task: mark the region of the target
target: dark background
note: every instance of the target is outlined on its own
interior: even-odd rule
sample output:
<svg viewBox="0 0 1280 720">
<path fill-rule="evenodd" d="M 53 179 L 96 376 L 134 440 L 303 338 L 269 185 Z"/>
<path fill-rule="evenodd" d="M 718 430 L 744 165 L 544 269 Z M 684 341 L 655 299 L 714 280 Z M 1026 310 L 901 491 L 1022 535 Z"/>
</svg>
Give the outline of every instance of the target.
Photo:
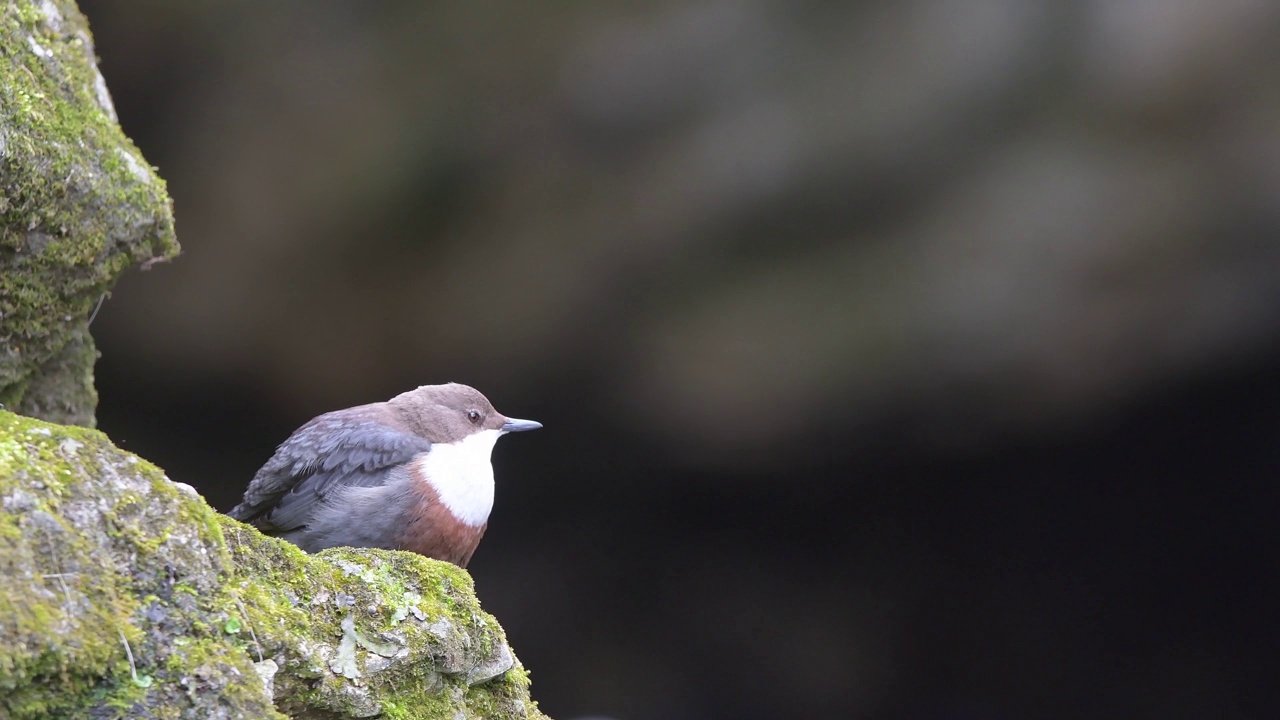
<svg viewBox="0 0 1280 720">
<path fill-rule="evenodd" d="M 1275 713 L 1280 415 L 1280 4 L 1248 2 L 985 0 L 519 3 L 82 0 L 123 126 L 169 183 L 185 254 L 174 263 L 124 278 L 96 320 L 101 428 L 226 510 L 277 443 L 312 415 L 449 379 L 480 387 L 503 413 L 544 421 L 546 430 L 503 440 L 495 454 L 499 491 L 488 534 L 471 566 L 483 604 L 501 619 L 547 713 L 559 719 L 597 713 L 627 720 L 753 718 L 1257 718 Z"/>
</svg>

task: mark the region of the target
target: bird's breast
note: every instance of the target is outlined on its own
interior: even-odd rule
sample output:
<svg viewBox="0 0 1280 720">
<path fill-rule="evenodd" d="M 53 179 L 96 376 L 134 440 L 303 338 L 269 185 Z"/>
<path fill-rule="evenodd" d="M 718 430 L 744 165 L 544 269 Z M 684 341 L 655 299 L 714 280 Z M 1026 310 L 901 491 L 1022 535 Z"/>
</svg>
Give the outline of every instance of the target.
<svg viewBox="0 0 1280 720">
<path fill-rule="evenodd" d="M 491 460 L 492 449 L 501 432 L 497 430 L 483 430 L 454 443 L 438 443 L 414 461 L 414 473 L 419 480 L 427 483 L 441 505 L 460 523 L 473 527 L 480 527 L 486 524 L 494 502 L 494 476 Z"/>
</svg>

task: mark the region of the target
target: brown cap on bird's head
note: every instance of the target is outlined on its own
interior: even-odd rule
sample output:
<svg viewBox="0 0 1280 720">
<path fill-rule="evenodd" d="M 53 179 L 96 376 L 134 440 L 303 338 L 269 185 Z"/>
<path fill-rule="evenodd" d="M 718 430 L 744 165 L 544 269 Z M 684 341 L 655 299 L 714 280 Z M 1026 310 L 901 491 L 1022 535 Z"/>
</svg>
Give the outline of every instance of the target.
<svg viewBox="0 0 1280 720">
<path fill-rule="evenodd" d="M 447 383 L 438 385 L 425 385 L 392 398 L 389 403 L 405 424 L 423 437 L 435 443 L 454 443 L 482 430 L 496 430 L 502 433 L 532 430 L 543 427 L 539 422 L 508 418 L 497 411 L 483 394 L 469 386 L 457 383 Z"/>
</svg>

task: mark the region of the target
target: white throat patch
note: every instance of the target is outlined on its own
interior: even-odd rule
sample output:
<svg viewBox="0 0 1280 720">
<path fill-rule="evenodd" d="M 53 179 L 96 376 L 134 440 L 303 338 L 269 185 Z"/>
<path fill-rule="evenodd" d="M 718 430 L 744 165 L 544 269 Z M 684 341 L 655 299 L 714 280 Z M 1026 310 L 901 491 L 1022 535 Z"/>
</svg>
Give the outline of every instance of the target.
<svg viewBox="0 0 1280 720">
<path fill-rule="evenodd" d="M 487 429 L 475 433 L 458 442 L 433 444 L 430 450 L 419 462 L 419 468 L 434 488 L 444 506 L 460 521 L 476 528 L 486 523 L 494 502 L 494 476 L 491 461 L 492 450 L 498 438 L 504 433 L 497 429 Z"/>
</svg>

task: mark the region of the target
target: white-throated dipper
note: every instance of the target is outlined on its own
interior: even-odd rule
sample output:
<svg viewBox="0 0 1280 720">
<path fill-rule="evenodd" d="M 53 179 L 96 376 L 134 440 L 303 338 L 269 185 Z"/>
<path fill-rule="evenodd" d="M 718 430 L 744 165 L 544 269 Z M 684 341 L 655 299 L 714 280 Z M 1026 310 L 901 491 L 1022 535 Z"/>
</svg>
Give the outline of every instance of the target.
<svg viewBox="0 0 1280 720">
<path fill-rule="evenodd" d="M 248 485 L 242 502 L 228 513 L 233 518 L 250 523 L 267 534 L 278 536 L 311 553 L 334 545 L 406 550 L 466 567 L 486 529 L 494 498 L 494 476 L 490 457 L 495 443 L 502 434 L 541 428 L 540 422 L 507 418 L 497 411 L 480 392 L 464 384 L 425 385 L 386 401 L 325 413 L 306 423 L 281 444 Z"/>
</svg>

